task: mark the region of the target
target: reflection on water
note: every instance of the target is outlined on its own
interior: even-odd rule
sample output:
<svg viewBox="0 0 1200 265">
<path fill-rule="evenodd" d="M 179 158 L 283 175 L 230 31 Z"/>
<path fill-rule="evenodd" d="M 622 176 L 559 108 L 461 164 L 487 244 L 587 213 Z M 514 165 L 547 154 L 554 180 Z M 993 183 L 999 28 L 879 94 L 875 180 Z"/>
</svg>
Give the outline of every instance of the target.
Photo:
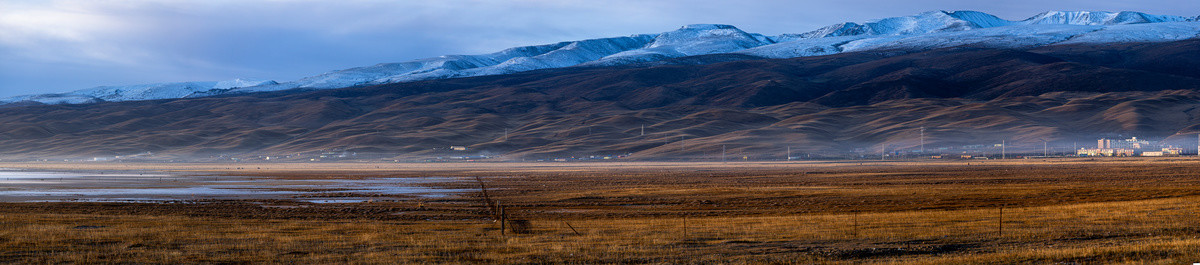
<svg viewBox="0 0 1200 265">
<path fill-rule="evenodd" d="M 374 200 L 397 200 L 416 197 L 441 197 L 468 191 L 459 189 L 445 189 L 423 186 L 423 184 L 455 182 L 459 179 L 442 177 L 408 178 L 324 179 L 282 179 L 229 176 L 190 176 L 155 173 L 69 172 L 41 172 L 0 169 L 0 202 L 69 201 L 100 202 L 152 202 L 198 200 L 255 199 L 275 199 L 301 201 L 317 203 L 353 203 Z"/>
</svg>

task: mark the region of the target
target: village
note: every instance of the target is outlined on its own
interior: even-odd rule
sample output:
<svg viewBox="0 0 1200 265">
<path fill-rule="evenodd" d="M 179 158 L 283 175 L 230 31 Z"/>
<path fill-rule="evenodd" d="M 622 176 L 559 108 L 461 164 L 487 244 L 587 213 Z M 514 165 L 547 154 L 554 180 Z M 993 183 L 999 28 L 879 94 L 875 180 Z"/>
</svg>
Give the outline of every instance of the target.
<svg viewBox="0 0 1200 265">
<path fill-rule="evenodd" d="M 1106 138 L 1098 138 L 1094 147 L 1081 146 L 1074 142 L 1066 146 L 1059 144 L 1052 144 L 1048 141 L 1041 141 L 1038 145 L 1040 150 L 1032 151 L 1028 143 L 1022 144 L 1018 150 L 1013 150 L 1013 143 L 1003 141 L 993 144 L 979 144 L 947 147 L 925 148 L 910 147 L 905 149 L 899 148 L 882 152 L 878 149 L 873 153 L 867 148 L 859 148 L 851 151 L 858 154 L 859 159 L 897 159 L 916 158 L 951 159 L 1019 159 L 1061 157 L 1159 157 L 1181 156 L 1185 154 L 1184 148 L 1166 143 L 1133 137 L 1123 138 L 1116 139 Z"/>
<path fill-rule="evenodd" d="M 1178 147 L 1170 146 L 1162 146 L 1150 141 L 1139 139 L 1136 137 L 1121 140 L 1107 139 L 1098 139 L 1096 148 L 1082 148 L 1077 151 L 1076 155 L 1081 156 L 1093 157 L 1100 156 L 1146 156 L 1150 157 L 1173 156 L 1177 156 L 1182 155 L 1183 149 Z"/>
</svg>

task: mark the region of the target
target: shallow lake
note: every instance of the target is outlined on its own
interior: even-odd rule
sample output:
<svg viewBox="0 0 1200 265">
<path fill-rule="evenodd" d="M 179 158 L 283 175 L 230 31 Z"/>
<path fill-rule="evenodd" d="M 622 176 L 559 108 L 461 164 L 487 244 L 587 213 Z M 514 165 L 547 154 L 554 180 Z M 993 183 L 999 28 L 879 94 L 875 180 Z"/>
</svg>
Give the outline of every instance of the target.
<svg viewBox="0 0 1200 265">
<path fill-rule="evenodd" d="M 110 202 L 154 202 L 216 200 L 288 200 L 318 203 L 353 203 L 370 201 L 401 200 L 420 198 L 437 198 L 470 191 L 470 190 L 439 188 L 432 184 L 456 182 L 463 180 L 449 177 L 324 179 L 286 179 L 258 177 L 201 175 L 180 175 L 158 172 L 53 172 L 0 169 L 0 202 L 43 202 L 47 201 Z"/>
</svg>

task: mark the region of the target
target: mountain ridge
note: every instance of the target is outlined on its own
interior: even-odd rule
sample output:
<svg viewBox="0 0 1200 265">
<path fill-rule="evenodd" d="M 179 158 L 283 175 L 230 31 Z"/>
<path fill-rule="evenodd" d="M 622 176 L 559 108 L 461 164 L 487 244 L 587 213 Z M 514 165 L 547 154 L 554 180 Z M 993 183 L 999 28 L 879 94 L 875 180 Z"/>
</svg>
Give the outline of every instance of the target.
<svg viewBox="0 0 1200 265">
<path fill-rule="evenodd" d="M 1160 43 L 1080 44 L 1022 49 L 956 47 L 909 53 L 854 52 L 785 59 L 728 59 L 728 55 L 706 55 L 670 59 L 643 66 L 544 69 L 513 74 L 444 79 L 325 90 L 229 94 L 212 97 L 86 104 L 10 107 L 0 113 L 0 159 L 71 159 L 141 155 L 157 159 L 201 161 L 266 156 L 300 156 L 305 162 L 327 152 L 360 154 L 356 158 L 416 161 L 449 157 L 503 156 L 509 160 L 625 155 L 633 159 L 718 159 L 723 145 L 732 156 L 781 160 L 786 148 L 816 157 L 853 158 L 863 154 L 877 158 L 879 148 L 909 152 L 918 146 L 914 132 L 927 127 L 927 146 L 936 153 L 991 152 L 978 146 L 1006 139 L 1012 152 L 1040 150 L 1043 138 L 1053 147 L 1094 141 L 1095 137 L 1135 136 L 1178 144 L 1193 144 L 1200 129 L 1200 74 L 1193 70 L 1200 66 L 1200 39 Z M 465 146 L 467 151 L 450 150 L 448 146 Z"/>
<path fill-rule="evenodd" d="M 669 32 L 561 42 L 552 44 L 516 47 L 490 54 L 476 55 L 448 55 L 396 63 L 388 63 L 338 70 L 283 83 L 273 81 L 238 87 L 203 89 L 203 85 L 176 83 L 174 87 L 162 86 L 152 93 L 144 92 L 146 85 L 97 87 L 89 90 L 107 90 L 108 94 L 84 90 L 62 93 L 18 96 L 0 99 L 0 103 L 76 104 L 103 101 L 119 101 L 210 96 L 231 93 L 242 93 L 299 89 L 326 89 L 450 78 L 517 73 L 532 70 L 571 67 L 596 67 L 635 64 L 699 55 L 733 53 L 769 58 L 787 58 L 825 55 L 844 52 L 895 49 L 917 51 L 966 45 L 973 45 L 997 48 L 1025 48 L 1049 45 L 1083 43 L 1146 42 L 1172 41 L 1196 37 L 1200 32 L 1199 17 L 1164 16 L 1133 12 L 1057 11 L 1045 12 L 1020 21 L 1010 21 L 979 11 L 931 11 L 911 16 L 886 18 L 868 21 L 864 23 L 844 22 L 805 33 L 770 36 L 745 32 L 731 25 L 709 24 L 692 24 Z"/>
</svg>

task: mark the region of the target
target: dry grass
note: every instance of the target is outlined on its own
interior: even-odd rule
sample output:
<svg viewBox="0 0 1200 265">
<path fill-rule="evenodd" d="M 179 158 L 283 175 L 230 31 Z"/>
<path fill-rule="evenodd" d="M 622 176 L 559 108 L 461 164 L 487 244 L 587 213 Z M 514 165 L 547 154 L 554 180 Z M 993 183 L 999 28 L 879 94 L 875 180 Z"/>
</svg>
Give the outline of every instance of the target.
<svg viewBox="0 0 1200 265">
<path fill-rule="evenodd" d="M 99 214 L 84 214 L 76 208 L 24 208 L 24 204 L 9 204 L 0 214 L 0 261 L 28 263 L 462 263 L 813 263 L 994 264 L 999 263 L 1176 264 L 1200 261 L 1200 196 L 1193 173 L 1200 172 L 1200 165 L 1188 160 L 1150 161 L 1060 162 L 975 166 L 936 164 L 778 168 L 774 165 L 736 169 L 720 167 L 673 168 L 669 170 L 617 169 L 609 171 L 593 168 L 573 172 L 501 169 L 489 169 L 489 184 L 496 199 L 511 208 L 512 218 L 530 220 L 530 234 L 500 234 L 481 208 L 478 216 L 457 220 L 393 220 L 379 216 L 357 218 L 342 216 L 311 219 L 328 211 L 314 211 L 307 215 L 263 214 L 243 218 L 181 210 L 173 213 L 107 210 Z M 422 204 L 449 206 L 483 208 L 476 197 Z M 479 174 L 478 169 L 455 173 L 441 168 L 443 174 Z M 425 210 L 424 216 L 436 216 L 441 210 Z M 423 211 L 397 205 L 407 213 Z"/>
<path fill-rule="evenodd" d="M 984 263 L 1123 262 L 1128 261 L 1176 264 L 1200 259 L 1200 221 L 1195 217 L 1200 208 L 1193 197 L 1136 201 L 1005 209 L 1003 236 L 998 229 L 999 209 L 943 210 L 880 213 L 742 217 L 607 219 L 601 220 L 534 220 L 532 234 L 500 236 L 494 223 L 483 221 L 453 221 L 419 222 L 223 219 L 175 216 L 40 214 L 0 214 L 3 260 L 40 263 L 79 262 L 219 263 L 228 262 L 350 262 L 375 263 L 408 262 L 543 262 L 662 263 L 724 261 L 743 263 L 796 261 L 833 263 L 854 262 L 941 264 Z M 576 236 L 565 221 L 582 234 Z"/>
</svg>

